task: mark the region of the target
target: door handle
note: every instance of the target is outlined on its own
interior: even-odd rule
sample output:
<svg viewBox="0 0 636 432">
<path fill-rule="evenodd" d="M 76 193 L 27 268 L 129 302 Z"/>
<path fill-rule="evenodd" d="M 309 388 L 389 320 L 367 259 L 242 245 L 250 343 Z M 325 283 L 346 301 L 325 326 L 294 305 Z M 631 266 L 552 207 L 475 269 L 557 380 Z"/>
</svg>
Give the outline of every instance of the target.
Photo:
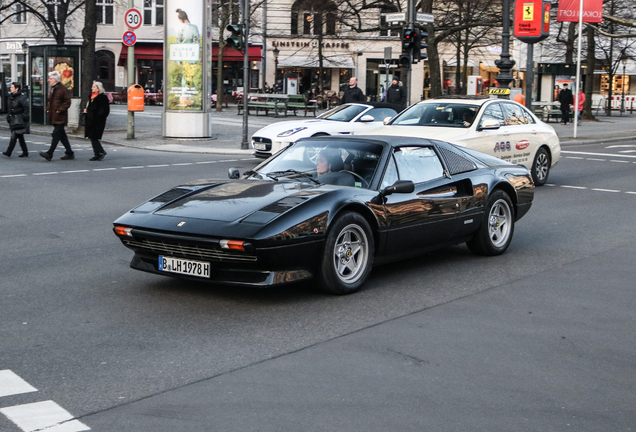
<svg viewBox="0 0 636 432">
<path fill-rule="evenodd" d="M 536 130 L 532 130 L 532 135 L 537 135 L 538 132 Z"/>
</svg>

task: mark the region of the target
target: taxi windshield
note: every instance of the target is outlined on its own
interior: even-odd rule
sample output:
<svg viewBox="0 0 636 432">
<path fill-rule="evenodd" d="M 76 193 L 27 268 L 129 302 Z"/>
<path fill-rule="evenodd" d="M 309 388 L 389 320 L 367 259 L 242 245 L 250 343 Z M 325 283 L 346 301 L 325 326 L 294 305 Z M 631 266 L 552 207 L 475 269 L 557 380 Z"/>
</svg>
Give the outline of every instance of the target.
<svg viewBox="0 0 636 432">
<path fill-rule="evenodd" d="M 479 106 L 454 102 L 450 103 L 446 102 L 431 102 L 429 103 L 422 103 L 411 106 L 390 123 L 391 125 L 418 126 L 448 127 L 457 128 L 469 128 L 473 123 L 479 110 Z"/>
</svg>

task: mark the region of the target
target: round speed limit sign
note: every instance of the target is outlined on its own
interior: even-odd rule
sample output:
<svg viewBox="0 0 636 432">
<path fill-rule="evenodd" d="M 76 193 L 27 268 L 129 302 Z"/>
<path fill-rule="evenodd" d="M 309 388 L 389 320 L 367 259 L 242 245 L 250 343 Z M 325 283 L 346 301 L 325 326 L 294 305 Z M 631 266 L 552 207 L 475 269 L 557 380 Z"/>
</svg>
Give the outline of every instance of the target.
<svg viewBox="0 0 636 432">
<path fill-rule="evenodd" d="M 125 20 L 127 27 L 133 30 L 138 29 L 142 24 L 142 15 L 140 11 L 133 8 L 126 11 L 125 16 Z"/>
</svg>

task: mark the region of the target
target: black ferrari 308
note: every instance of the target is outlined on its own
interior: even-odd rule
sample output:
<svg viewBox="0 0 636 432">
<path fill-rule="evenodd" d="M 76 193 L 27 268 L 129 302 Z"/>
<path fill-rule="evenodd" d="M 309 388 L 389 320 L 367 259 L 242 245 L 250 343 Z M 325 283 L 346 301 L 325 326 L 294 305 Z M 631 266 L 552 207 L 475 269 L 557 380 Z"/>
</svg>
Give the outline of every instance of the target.
<svg viewBox="0 0 636 432">
<path fill-rule="evenodd" d="M 472 252 L 483 255 L 499 255 L 507 249 L 513 236 L 515 222 L 528 212 L 534 196 L 534 184 L 527 168 L 441 141 L 416 138 L 376 136 L 355 137 L 307 137 L 279 152 L 252 170 L 240 174 L 237 169 L 230 169 L 229 180 L 201 180 L 175 187 L 138 206 L 115 221 L 114 230 L 125 246 L 133 250 L 132 268 L 158 274 L 226 284 L 268 286 L 312 279 L 321 290 L 337 294 L 347 294 L 357 291 L 369 276 L 373 265 L 422 253 L 441 247 L 466 242 Z"/>
</svg>

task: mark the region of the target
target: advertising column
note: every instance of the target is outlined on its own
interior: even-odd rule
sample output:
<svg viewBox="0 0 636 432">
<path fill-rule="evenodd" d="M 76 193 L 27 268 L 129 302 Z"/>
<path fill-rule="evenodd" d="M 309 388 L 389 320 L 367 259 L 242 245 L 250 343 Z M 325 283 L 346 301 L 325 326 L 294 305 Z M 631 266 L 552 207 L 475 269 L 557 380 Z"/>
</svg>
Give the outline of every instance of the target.
<svg viewBox="0 0 636 432">
<path fill-rule="evenodd" d="M 210 99 L 206 96 L 210 91 L 211 79 L 210 62 L 211 51 L 203 48 L 209 46 L 208 22 L 209 0 L 167 0 L 165 8 L 164 75 L 164 99 L 163 136 L 179 138 L 201 138 L 210 136 Z"/>
</svg>

